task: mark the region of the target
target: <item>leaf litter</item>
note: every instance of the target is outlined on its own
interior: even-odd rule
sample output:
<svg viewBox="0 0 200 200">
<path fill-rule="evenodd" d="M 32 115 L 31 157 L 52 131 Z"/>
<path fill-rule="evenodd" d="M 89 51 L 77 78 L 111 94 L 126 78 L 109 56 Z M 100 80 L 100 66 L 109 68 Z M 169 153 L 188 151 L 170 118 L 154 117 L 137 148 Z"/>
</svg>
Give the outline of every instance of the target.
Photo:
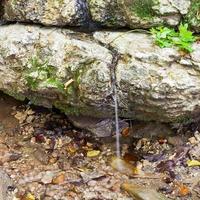
<svg viewBox="0 0 200 200">
<path fill-rule="evenodd" d="M 122 200 L 140 199 L 145 200 L 151 197 L 155 200 L 160 199 L 194 200 L 199 199 L 200 193 L 200 168 L 199 164 L 200 160 L 200 154 L 198 150 L 200 143 L 200 133 L 196 130 L 184 130 L 184 142 L 174 143 L 172 140 L 180 130 L 175 131 L 173 136 L 169 135 L 163 136 L 157 135 L 149 138 L 145 134 L 141 136 L 134 133 L 133 129 L 133 125 L 122 130 L 121 137 L 121 146 L 122 158 L 115 158 L 115 141 L 107 139 L 108 143 L 104 138 L 96 138 L 88 132 L 75 129 L 68 121 L 64 115 L 37 107 L 31 107 L 28 105 L 22 105 L 16 106 L 10 111 L 10 117 L 16 118 L 19 124 L 13 124 L 14 133 L 11 129 L 1 131 L 0 139 L 1 151 L 0 149 L 1 163 L 1 167 L 9 174 L 16 184 L 16 188 L 14 191 L 16 200 L 56 200 L 60 199 L 89 200 L 99 199 Z M 143 128 L 142 130 L 151 130 Z"/>
</svg>

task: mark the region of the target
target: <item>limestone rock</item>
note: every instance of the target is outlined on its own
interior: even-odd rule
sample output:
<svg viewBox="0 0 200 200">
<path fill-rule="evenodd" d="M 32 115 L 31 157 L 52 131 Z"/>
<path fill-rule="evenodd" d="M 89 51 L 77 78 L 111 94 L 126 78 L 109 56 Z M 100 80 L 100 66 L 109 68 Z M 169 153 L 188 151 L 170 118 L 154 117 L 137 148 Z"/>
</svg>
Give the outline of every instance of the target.
<svg viewBox="0 0 200 200">
<path fill-rule="evenodd" d="M 191 26 L 196 32 L 200 32 L 200 17 L 199 13 L 200 1 L 198 0 L 191 0 L 191 5 L 189 11 L 186 16 L 186 19 Z"/>
<path fill-rule="evenodd" d="M 111 83 L 109 63 L 111 63 L 112 57 L 109 50 L 98 44 L 85 34 L 80 35 L 72 31 L 61 29 L 56 30 L 48 28 L 42 28 L 38 26 L 11 25 L 0 27 L 0 77 L 2 77 L 0 81 L 0 89 L 14 97 L 22 100 L 27 97 L 32 103 L 49 107 L 54 106 L 70 114 L 78 114 L 82 113 L 85 115 L 95 116 L 111 115 L 112 109 L 110 108 L 111 100 L 110 96 L 111 90 Z"/>
<path fill-rule="evenodd" d="M 106 137 L 110 136 L 115 133 L 115 124 L 114 120 L 108 118 L 106 119 L 101 119 L 92 117 L 76 116 L 68 116 L 69 120 L 73 123 L 74 126 L 79 128 L 84 129 L 94 134 L 95 136 L 100 137 Z M 128 123 L 122 120 L 119 120 L 119 126 L 120 132 L 125 128 L 129 126 Z"/>
<path fill-rule="evenodd" d="M 20 0 L 16 1 L 10 0 L 3 0 L 4 13 L 3 18 L 7 21 L 30 22 L 38 23 L 46 25 L 50 25 L 63 26 L 67 25 L 74 26 L 82 26 L 89 25 L 90 21 L 103 26 L 118 28 L 118 27 L 147 28 L 158 25 L 165 24 L 173 26 L 177 26 L 183 17 L 187 14 L 192 24 L 199 26 L 199 23 L 194 22 L 193 18 L 198 19 L 196 1 L 192 0 L 116 0 L 65 0 L 61 1 L 43 0 L 38 1 L 26 0 Z M 196 14 L 192 11 L 196 10 Z"/>
<path fill-rule="evenodd" d="M 199 62 L 200 48 L 198 43 L 194 44 L 194 51 L 190 54 L 183 54 L 174 48 L 161 48 L 155 45 L 151 37 L 142 33 L 135 33 L 103 32 L 104 31 L 94 33 L 94 37 L 106 45 L 109 44 L 121 54 L 121 58 L 117 66 L 116 73 L 118 85 L 120 115 L 127 117 L 133 116 L 140 119 L 145 120 L 172 121 L 182 121 L 187 120 L 192 114 L 199 112 L 200 102 L 200 95 Z"/>
<path fill-rule="evenodd" d="M 14 188 L 13 182 L 9 176 L 2 170 L 0 170 L 0 200 L 13 200 L 14 196 L 12 193 L 12 188 Z"/>
<path fill-rule="evenodd" d="M 114 70 L 116 75 L 119 103 L 119 116 L 127 118 L 133 118 L 147 121 L 152 120 L 163 122 L 180 122 L 188 119 L 199 113 L 200 103 L 200 43 L 194 43 L 194 51 L 190 54 L 184 54 L 175 48 L 161 48 L 155 45 L 152 38 L 148 34 L 140 33 L 132 33 L 105 31 L 95 32 L 93 35 L 80 33 L 65 29 L 59 29 L 47 28 L 36 26 L 14 25 L 0 26 L 0 90 L 22 100 L 27 98 L 34 104 L 50 107 L 54 106 L 67 114 L 74 115 L 90 116 L 98 118 L 110 118 L 114 113 L 114 101 L 112 95 L 112 78 Z M 113 66 L 113 60 L 116 55 L 116 51 L 120 56 L 118 63 Z"/>
<path fill-rule="evenodd" d="M 78 26 L 82 25 L 87 22 L 88 16 L 87 6 L 85 0 L 61 0 L 63 1 L 57 0 L 54 1 L 50 0 L 38 0 L 34 1 L 30 0 L 19 0 L 15 1 L 11 0 L 3 0 L 4 14 L 3 18 L 8 21 L 30 22 L 39 23 L 46 25 L 52 25 L 63 26 L 65 25 Z"/>
</svg>

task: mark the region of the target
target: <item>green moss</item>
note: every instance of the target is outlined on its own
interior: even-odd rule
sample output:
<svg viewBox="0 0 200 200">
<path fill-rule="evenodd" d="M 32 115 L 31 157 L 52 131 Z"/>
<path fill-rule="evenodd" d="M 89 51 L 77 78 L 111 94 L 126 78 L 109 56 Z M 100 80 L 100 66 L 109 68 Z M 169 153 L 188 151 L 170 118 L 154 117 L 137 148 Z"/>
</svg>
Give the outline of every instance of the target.
<svg viewBox="0 0 200 200">
<path fill-rule="evenodd" d="M 133 12 L 139 17 L 143 19 L 149 18 L 153 18 L 155 15 L 153 8 L 156 4 L 157 3 L 153 0 L 133 0 L 131 6 L 130 5 L 130 10 Z"/>
<path fill-rule="evenodd" d="M 60 91 L 63 92 L 64 90 L 64 85 L 56 76 L 56 71 L 57 71 L 55 67 L 48 64 L 48 61 L 42 62 L 36 57 L 32 57 L 34 58 L 31 58 L 27 65 L 28 65 L 28 70 L 25 71 L 24 74 L 27 84 L 32 90 L 36 90 L 38 87 L 43 88 L 55 88 Z"/>
<path fill-rule="evenodd" d="M 195 26 L 200 26 L 200 0 L 192 0 L 191 2 L 191 6 L 189 11 L 186 17 L 186 19 L 190 25 Z"/>
</svg>

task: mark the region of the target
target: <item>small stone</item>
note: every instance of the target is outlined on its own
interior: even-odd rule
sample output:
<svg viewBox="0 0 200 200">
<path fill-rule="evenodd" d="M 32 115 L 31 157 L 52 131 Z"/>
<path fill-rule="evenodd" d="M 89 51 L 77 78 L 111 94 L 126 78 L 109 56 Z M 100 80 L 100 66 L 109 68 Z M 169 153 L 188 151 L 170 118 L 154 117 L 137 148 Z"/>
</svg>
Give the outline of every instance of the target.
<svg viewBox="0 0 200 200">
<path fill-rule="evenodd" d="M 27 117 L 26 121 L 27 123 L 31 123 L 34 119 L 34 116 L 31 115 Z"/>
<path fill-rule="evenodd" d="M 45 150 L 38 148 L 33 154 L 36 159 L 41 163 L 45 165 L 47 165 L 49 161 L 49 157 L 47 153 L 46 154 Z"/>
<path fill-rule="evenodd" d="M 199 143 L 200 141 L 200 134 L 197 130 L 194 134 L 194 136 Z"/>
<path fill-rule="evenodd" d="M 53 173 L 55 172 L 47 171 L 44 175 L 41 180 L 42 183 L 47 184 L 51 183 L 55 174 Z"/>
<path fill-rule="evenodd" d="M 88 186 L 93 187 L 98 183 L 94 180 L 92 180 L 88 182 Z"/>
<path fill-rule="evenodd" d="M 195 137 L 192 137 L 188 139 L 191 144 L 197 144 L 198 143 Z"/>
<path fill-rule="evenodd" d="M 122 190 L 123 189 L 129 193 L 135 200 L 169 200 L 168 198 L 163 195 L 159 193 L 155 190 L 153 189 L 149 189 L 138 185 L 126 183 L 125 182 L 122 186 Z"/>
</svg>

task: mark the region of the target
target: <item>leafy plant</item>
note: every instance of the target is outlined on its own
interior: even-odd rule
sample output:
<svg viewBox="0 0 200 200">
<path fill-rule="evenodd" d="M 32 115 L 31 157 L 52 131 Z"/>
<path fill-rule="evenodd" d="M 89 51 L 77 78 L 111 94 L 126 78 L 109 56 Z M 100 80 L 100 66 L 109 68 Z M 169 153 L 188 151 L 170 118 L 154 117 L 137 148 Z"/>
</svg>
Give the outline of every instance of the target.
<svg viewBox="0 0 200 200">
<path fill-rule="evenodd" d="M 36 89 L 38 86 L 43 87 L 47 87 L 56 88 L 62 91 L 63 89 L 64 91 L 64 84 L 59 80 L 55 77 L 56 71 L 55 67 L 52 66 L 48 64 L 48 61 L 42 62 L 41 62 L 35 57 L 31 59 L 29 63 L 30 67 L 30 69 L 26 71 L 26 75 L 25 75 L 27 83 L 32 89 Z"/>
<path fill-rule="evenodd" d="M 193 42 L 197 41 L 196 40 L 196 38 L 191 31 L 188 30 L 188 24 L 180 24 L 180 25 L 177 32 L 174 29 L 166 27 L 162 27 L 152 28 L 150 31 L 153 36 L 153 37 L 155 40 L 156 44 L 162 48 L 174 46 L 176 46 L 181 50 L 183 50 L 187 52 L 191 52 L 193 51 L 192 46 Z"/>
</svg>

